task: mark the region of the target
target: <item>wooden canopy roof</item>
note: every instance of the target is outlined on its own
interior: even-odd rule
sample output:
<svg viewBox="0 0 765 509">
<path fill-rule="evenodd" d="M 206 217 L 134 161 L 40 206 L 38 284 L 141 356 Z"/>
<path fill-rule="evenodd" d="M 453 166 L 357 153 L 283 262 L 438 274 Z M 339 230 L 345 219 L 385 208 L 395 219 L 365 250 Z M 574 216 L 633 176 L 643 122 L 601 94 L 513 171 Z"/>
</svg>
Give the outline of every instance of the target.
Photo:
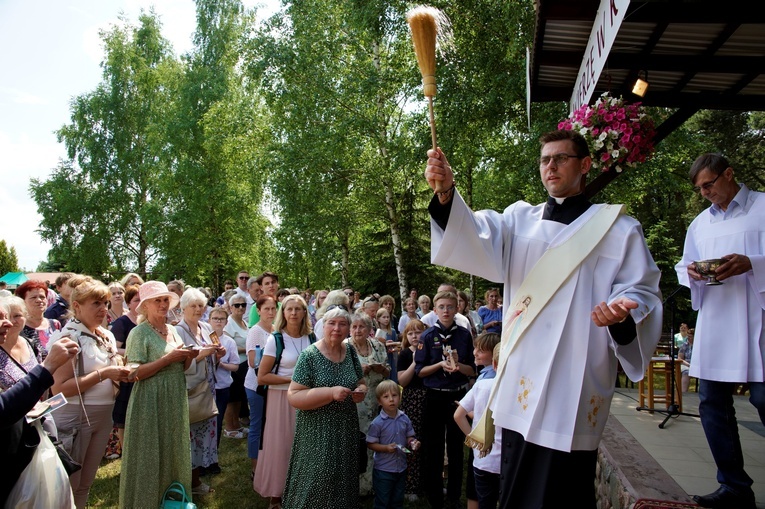
<svg viewBox="0 0 765 509">
<path fill-rule="evenodd" d="M 756 1 L 660 0 L 632 0 L 630 4 L 598 82 L 593 98 L 608 90 L 614 95 L 630 96 L 633 84 L 641 71 L 646 71 L 650 89 L 642 100 L 644 105 L 680 108 L 746 110 L 765 110 L 765 9 Z M 569 101 L 600 2 L 596 0 L 536 0 L 537 16 L 531 70 L 531 101 Z"/>
<path fill-rule="evenodd" d="M 765 110 L 765 11 L 758 1 L 734 0 L 631 0 L 590 100 L 591 103 L 604 92 L 650 106 L 677 108 L 676 112 L 657 128 L 657 143 L 700 109 L 716 109 L 750 111 Z M 599 6 L 600 0 L 535 0 L 536 24 L 530 69 L 530 97 L 533 102 L 556 101 L 570 101 Z M 588 186 L 587 194 L 592 196 L 616 176 L 605 173 Z M 647 92 L 642 99 L 630 92 L 639 75 L 650 83 Z"/>
</svg>

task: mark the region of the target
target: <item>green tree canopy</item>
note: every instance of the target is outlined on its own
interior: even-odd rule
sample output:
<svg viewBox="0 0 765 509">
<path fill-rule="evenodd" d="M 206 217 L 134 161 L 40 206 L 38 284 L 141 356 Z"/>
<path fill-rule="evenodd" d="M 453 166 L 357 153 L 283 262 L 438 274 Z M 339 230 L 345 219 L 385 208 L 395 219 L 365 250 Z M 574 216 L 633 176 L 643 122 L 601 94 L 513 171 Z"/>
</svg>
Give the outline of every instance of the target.
<svg viewBox="0 0 765 509">
<path fill-rule="evenodd" d="M 1 276 L 9 272 L 19 272 L 18 259 L 14 245 L 9 247 L 4 239 L 0 239 L 0 276 Z"/>
</svg>

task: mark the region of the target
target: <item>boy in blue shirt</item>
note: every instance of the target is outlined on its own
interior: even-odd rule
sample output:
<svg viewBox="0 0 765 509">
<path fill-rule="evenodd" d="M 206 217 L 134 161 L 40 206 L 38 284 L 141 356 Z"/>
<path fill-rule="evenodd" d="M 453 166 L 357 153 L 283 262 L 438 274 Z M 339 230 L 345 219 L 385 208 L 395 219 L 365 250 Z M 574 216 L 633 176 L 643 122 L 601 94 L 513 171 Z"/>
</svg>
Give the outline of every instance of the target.
<svg viewBox="0 0 765 509">
<path fill-rule="evenodd" d="M 366 438 L 368 448 L 374 451 L 373 485 L 375 494 L 374 509 L 386 509 L 403 508 L 407 463 L 406 454 L 416 450 L 420 444 L 416 439 L 411 420 L 399 410 L 400 392 L 399 385 L 391 380 L 384 380 L 376 387 L 376 398 L 382 408 L 380 414 L 371 422 Z"/>
<path fill-rule="evenodd" d="M 465 396 L 471 378 L 475 373 L 472 336 L 470 331 L 456 323 L 457 295 L 450 291 L 443 291 L 436 294 L 433 300 L 435 312 L 438 318 L 437 322 L 423 333 L 415 354 L 415 373 L 422 378 L 426 391 L 421 428 L 428 431 L 423 435 L 422 458 L 423 466 L 427 465 L 421 472 L 421 484 L 427 496 L 431 509 L 444 509 L 444 499 L 442 473 L 444 462 L 444 447 L 448 458 L 448 477 L 446 497 L 446 508 L 460 507 L 459 501 L 462 494 L 464 436 L 454 420 L 455 403 Z"/>
</svg>

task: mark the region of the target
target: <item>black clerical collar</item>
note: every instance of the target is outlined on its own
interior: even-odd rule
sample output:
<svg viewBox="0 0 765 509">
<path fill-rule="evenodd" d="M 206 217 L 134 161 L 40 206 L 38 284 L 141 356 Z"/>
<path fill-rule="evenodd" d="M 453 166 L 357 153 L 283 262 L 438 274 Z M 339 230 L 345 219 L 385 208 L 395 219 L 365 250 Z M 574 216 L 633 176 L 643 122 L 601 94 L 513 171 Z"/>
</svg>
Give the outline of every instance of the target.
<svg viewBox="0 0 765 509">
<path fill-rule="evenodd" d="M 548 196 L 543 215 L 543 219 L 562 223 L 567 225 L 571 223 L 588 209 L 592 205 L 587 199 L 583 193 L 566 198 L 559 204 L 554 197 Z"/>
</svg>

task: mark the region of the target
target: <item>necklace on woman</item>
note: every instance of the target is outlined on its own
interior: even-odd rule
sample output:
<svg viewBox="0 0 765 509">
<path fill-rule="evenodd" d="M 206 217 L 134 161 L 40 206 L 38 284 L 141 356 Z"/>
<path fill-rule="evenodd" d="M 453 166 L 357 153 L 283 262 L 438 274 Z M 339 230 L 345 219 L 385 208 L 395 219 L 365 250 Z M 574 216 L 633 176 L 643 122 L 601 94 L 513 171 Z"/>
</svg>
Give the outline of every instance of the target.
<svg viewBox="0 0 765 509">
<path fill-rule="evenodd" d="M 359 346 L 354 339 L 353 344 L 358 354 L 363 357 L 367 357 L 370 353 L 370 349 L 368 339 L 364 337 L 364 351 L 367 353 L 362 353 L 362 349 L 360 344 Z"/>
<path fill-rule="evenodd" d="M 168 332 L 167 325 L 166 323 L 164 329 L 164 332 L 161 331 L 150 322 L 149 323 L 150 327 L 156 332 L 164 339 L 165 339 Z"/>
<path fill-rule="evenodd" d="M 302 350 L 303 344 L 303 338 L 301 337 L 299 338 L 295 338 L 291 336 L 289 337 L 293 340 L 291 342 L 293 347 L 296 351 L 299 357 Z M 295 341 L 300 341 L 300 348 L 299 350 L 296 344 Z"/>
</svg>

